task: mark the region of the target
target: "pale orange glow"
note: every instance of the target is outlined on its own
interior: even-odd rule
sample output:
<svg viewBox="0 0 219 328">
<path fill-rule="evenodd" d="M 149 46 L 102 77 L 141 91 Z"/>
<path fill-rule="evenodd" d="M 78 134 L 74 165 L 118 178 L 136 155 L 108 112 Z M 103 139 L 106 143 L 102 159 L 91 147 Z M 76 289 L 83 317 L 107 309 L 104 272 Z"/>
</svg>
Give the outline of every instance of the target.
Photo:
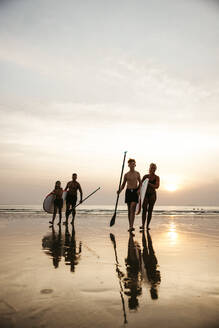
<svg viewBox="0 0 219 328">
<path fill-rule="evenodd" d="M 166 190 L 172 192 L 176 191 L 178 189 L 178 185 L 174 183 L 168 183 L 170 184 L 166 184 L 165 187 Z"/>
<path fill-rule="evenodd" d="M 177 243 L 178 238 L 178 234 L 176 230 L 175 224 L 172 222 L 169 227 L 168 233 L 167 233 L 171 244 L 173 245 Z"/>
<path fill-rule="evenodd" d="M 164 180 L 163 184 L 163 188 L 167 191 L 171 192 L 175 192 L 176 191 L 182 187 L 182 183 L 181 179 L 182 180 L 179 176 L 175 175 L 172 175 L 164 177 L 163 182 Z"/>
</svg>

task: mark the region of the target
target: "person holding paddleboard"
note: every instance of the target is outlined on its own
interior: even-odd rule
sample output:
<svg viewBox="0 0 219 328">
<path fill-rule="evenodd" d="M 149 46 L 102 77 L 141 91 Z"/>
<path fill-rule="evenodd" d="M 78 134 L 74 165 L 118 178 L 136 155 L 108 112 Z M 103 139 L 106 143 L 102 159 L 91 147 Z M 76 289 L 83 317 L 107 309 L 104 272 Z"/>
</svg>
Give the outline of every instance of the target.
<svg viewBox="0 0 219 328">
<path fill-rule="evenodd" d="M 147 230 L 150 230 L 149 225 L 152 217 L 152 213 L 154 205 L 156 201 L 156 189 L 158 189 L 160 185 L 160 180 L 159 176 L 155 175 L 155 172 L 157 168 L 156 164 L 152 163 L 151 162 L 149 169 L 149 174 L 144 175 L 142 181 L 143 182 L 147 177 L 149 180 L 148 185 L 144 199 L 142 207 L 142 225 L 139 230 L 144 230 L 146 219 L 146 215 L 147 217 Z"/>
<path fill-rule="evenodd" d="M 53 226 L 54 222 L 55 218 L 56 218 L 57 210 L 59 211 L 59 220 L 58 225 L 62 224 L 61 223 L 62 216 L 63 198 L 62 199 L 63 189 L 61 187 L 61 183 L 60 181 L 56 181 L 54 190 L 50 193 L 55 195 L 54 203 L 53 220 L 48 222 L 51 223 Z"/>
<path fill-rule="evenodd" d="M 127 187 L 125 195 L 125 203 L 127 203 L 128 211 L 129 226 L 129 230 L 127 231 L 131 232 L 135 230 L 133 226 L 135 218 L 135 212 L 136 206 L 138 202 L 139 192 L 142 184 L 139 172 L 135 171 L 135 169 L 136 163 L 134 159 L 129 159 L 128 161 L 128 165 L 130 170 L 124 176 L 123 182 L 120 188 L 117 192 L 119 194 L 124 188 L 127 182 Z"/>
<path fill-rule="evenodd" d="M 77 200 L 77 192 L 79 189 L 80 195 L 80 202 L 82 202 L 83 193 L 80 184 L 76 181 L 77 179 L 77 175 L 78 174 L 74 173 L 72 175 L 72 181 L 69 181 L 66 186 L 65 191 L 69 191 L 67 192 L 66 201 L 66 221 L 62 223 L 64 224 L 68 224 L 68 219 L 71 212 L 72 212 L 72 222 L 70 223 L 74 224 L 74 220 L 76 212 L 74 207 L 75 207 Z"/>
</svg>

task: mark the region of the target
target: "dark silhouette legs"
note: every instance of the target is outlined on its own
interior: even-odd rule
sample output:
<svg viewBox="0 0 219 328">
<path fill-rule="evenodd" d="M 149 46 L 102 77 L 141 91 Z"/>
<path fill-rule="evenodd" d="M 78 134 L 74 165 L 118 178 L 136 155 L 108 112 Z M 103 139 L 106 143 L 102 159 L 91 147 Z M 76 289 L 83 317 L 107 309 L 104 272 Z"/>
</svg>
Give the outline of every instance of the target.
<svg viewBox="0 0 219 328">
<path fill-rule="evenodd" d="M 149 225 L 151 221 L 153 209 L 154 205 L 156 201 L 156 194 L 155 193 L 151 194 L 146 194 L 145 197 L 142 208 L 142 227 L 140 228 L 144 229 L 146 220 L 147 217 L 147 226 L 146 224 L 147 229 L 151 229 L 149 227 Z"/>
</svg>

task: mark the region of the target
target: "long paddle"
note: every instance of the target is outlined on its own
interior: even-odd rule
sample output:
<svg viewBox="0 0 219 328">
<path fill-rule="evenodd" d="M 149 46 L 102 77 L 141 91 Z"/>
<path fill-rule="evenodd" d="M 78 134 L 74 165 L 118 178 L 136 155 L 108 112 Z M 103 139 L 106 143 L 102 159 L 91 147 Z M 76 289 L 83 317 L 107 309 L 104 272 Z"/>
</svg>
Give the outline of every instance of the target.
<svg viewBox="0 0 219 328">
<path fill-rule="evenodd" d="M 98 188 L 90 194 L 80 202 L 71 209 L 69 210 L 68 215 L 70 215 L 75 208 L 81 204 L 87 199 L 95 193 L 100 189 L 100 187 Z M 64 222 L 63 223 L 64 225 Z"/>
<path fill-rule="evenodd" d="M 114 214 L 110 222 L 110 226 L 113 226 L 115 223 L 117 208 L 119 197 L 120 194 L 118 192 L 117 196 L 117 200 L 116 201 Z M 120 179 L 119 185 L 119 189 L 117 190 L 120 190 L 121 183 L 124 169 L 125 160 L 127 152 L 126 150 L 124 153 L 124 155 L 122 167 Z"/>
<path fill-rule="evenodd" d="M 100 189 L 100 187 L 98 188 L 86 197 L 80 202 L 76 205 L 73 207 L 75 208 L 81 204 L 87 199 L 95 193 Z"/>
<path fill-rule="evenodd" d="M 71 209 L 69 213 L 69 215 L 72 211 L 74 209 L 81 204 L 87 199 L 95 193 L 100 189 L 100 187 L 98 188 L 90 194 L 80 202 Z"/>
</svg>

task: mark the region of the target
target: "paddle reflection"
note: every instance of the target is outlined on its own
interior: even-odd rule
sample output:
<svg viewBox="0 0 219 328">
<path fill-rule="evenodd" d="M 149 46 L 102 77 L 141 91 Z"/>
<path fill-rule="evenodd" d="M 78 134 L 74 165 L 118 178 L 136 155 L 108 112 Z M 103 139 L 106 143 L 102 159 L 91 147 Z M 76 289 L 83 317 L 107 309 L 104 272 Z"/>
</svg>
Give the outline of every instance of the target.
<svg viewBox="0 0 219 328">
<path fill-rule="evenodd" d="M 137 310 L 140 305 L 139 302 L 139 296 L 142 295 L 143 285 L 150 285 L 150 296 L 152 300 L 158 299 L 158 286 L 161 281 L 160 271 L 157 269 L 158 263 L 154 250 L 151 237 L 148 231 L 147 235 L 143 231 L 142 238 L 142 249 L 138 242 L 134 239 L 134 235 L 130 234 L 129 236 L 127 258 L 125 258 L 125 269 L 122 271 L 117 254 L 116 241 L 114 234 L 109 234 L 114 247 L 116 267 L 116 271 L 119 282 L 121 299 L 124 319 L 124 323 L 127 323 L 126 305 L 125 299 L 128 298 L 128 306 L 130 310 Z"/>
<path fill-rule="evenodd" d="M 79 263 L 82 251 L 82 241 L 77 245 L 74 226 L 73 226 L 70 234 L 67 224 L 65 227 L 65 232 L 63 235 L 61 229 L 60 225 L 57 233 L 52 226 L 52 233 L 48 234 L 42 238 L 42 247 L 44 251 L 52 260 L 54 268 L 58 268 L 60 262 L 63 256 L 66 265 L 70 266 L 70 271 L 75 273 L 75 268 Z"/>
</svg>

